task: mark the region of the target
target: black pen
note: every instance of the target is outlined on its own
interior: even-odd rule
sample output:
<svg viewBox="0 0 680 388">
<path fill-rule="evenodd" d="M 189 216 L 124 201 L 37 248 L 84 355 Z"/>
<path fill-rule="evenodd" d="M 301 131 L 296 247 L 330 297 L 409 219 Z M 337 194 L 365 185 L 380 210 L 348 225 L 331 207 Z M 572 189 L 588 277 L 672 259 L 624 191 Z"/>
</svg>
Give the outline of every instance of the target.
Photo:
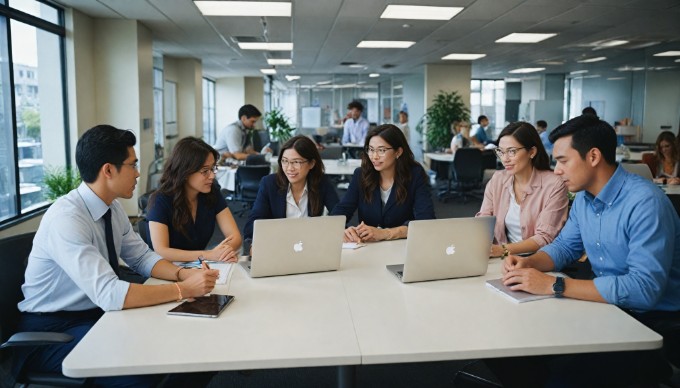
<svg viewBox="0 0 680 388">
<path fill-rule="evenodd" d="M 206 269 L 211 269 L 207 262 L 205 260 L 202 256 L 199 256 L 198 260 L 201 265 L 201 267 L 205 264 Z"/>
</svg>

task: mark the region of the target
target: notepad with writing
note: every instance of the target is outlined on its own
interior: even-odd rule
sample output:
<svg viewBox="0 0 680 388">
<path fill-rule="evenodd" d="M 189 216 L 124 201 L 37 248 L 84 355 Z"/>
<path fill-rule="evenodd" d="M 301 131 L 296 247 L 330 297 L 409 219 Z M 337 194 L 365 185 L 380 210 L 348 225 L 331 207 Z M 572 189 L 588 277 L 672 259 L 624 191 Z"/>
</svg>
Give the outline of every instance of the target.
<svg viewBox="0 0 680 388">
<path fill-rule="evenodd" d="M 508 287 L 503 284 L 503 279 L 499 278 L 500 279 L 487 280 L 486 285 L 490 288 L 498 292 L 516 303 L 520 303 L 550 298 L 555 297 L 552 295 L 538 295 L 532 294 L 522 291 L 513 291 Z"/>
</svg>

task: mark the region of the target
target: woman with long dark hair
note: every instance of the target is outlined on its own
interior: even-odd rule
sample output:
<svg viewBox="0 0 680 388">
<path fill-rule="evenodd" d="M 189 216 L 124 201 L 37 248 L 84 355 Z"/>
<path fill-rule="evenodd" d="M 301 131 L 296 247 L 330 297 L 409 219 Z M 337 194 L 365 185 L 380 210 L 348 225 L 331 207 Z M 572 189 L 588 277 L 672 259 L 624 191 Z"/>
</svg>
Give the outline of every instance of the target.
<svg viewBox="0 0 680 388">
<path fill-rule="evenodd" d="M 663 131 L 657 137 L 654 156 L 656 160 L 656 168 L 654 172 L 656 183 L 680 184 L 680 156 L 678 152 L 675 135 L 669 131 Z"/>
<path fill-rule="evenodd" d="M 258 193 L 249 218 L 244 228 L 244 239 L 252 238 L 254 220 L 261 219 L 314 217 L 323 215 L 325 208 L 329 211 L 337 204 L 339 200 L 333 184 L 325 175 L 325 168 L 315 143 L 306 136 L 295 136 L 287 141 L 282 147 L 279 153 L 278 164 L 278 171 L 263 178 L 259 187 Z"/>
<path fill-rule="evenodd" d="M 505 127 L 499 136 L 499 145 L 494 151 L 506 169 L 496 172 L 486 186 L 484 200 L 477 216 L 495 216 L 494 243 L 491 247 L 490 256 L 494 257 L 533 252 L 551 242 L 557 235 L 566 221 L 568 200 L 566 188 L 560 177 L 551 172 L 549 158 L 537 131 L 531 124 L 524 122 L 514 122 Z"/>
<path fill-rule="evenodd" d="M 234 262 L 238 260 L 237 251 L 241 244 L 241 236 L 235 221 L 215 180 L 216 163 L 219 158 L 219 153 L 202 140 L 194 137 L 188 137 L 180 140 L 175 146 L 164 168 L 159 188 L 150 198 L 148 215 L 150 236 L 154 250 L 166 259 L 174 261 L 193 261 L 200 257 L 210 260 Z M 216 223 L 226 238 L 214 248 L 209 250 L 205 249 L 213 234 Z"/>
<path fill-rule="evenodd" d="M 333 215 L 345 215 L 349 221 L 358 209 L 359 226 L 350 226 L 345 230 L 344 242 L 378 241 L 405 238 L 407 234 L 409 220 L 435 219 L 428 178 L 422 166 L 416 162 L 414 156 L 402 131 L 394 125 L 384 124 L 367 132 L 361 167 L 355 170 L 347 192 L 332 212 Z"/>
</svg>

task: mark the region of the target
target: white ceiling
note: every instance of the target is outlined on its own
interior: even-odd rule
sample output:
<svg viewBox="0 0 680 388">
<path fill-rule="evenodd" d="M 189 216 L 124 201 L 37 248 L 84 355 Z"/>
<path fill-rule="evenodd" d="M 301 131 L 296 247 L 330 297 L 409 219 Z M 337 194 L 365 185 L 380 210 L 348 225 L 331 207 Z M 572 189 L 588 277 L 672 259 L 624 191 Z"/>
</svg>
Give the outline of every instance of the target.
<svg viewBox="0 0 680 388">
<path fill-rule="evenodd" d="M 266 58 L 285 58 L 292 54 L 293 66 L 278 66 L 278 79 L 287 74 L 402 74 L 418 71 L 423 64 L 448 63 L 440 58 L 449 53 L 486 53 L 486 57 L 473 62 L 473 78 L 502 78 L 510 76 L 507 71 L 521 67 L 546 67 L 546 73 L 563 73 L 586 68 L 595 71 L 610 71 L 621 66 L 680 67 L 675 61 L 678 57 L 651 57 L 653 53 L 669 50 L 680 50 L 680 0 L 399 0 L 389 1 L 367 0 L 293 0 L 293 14 L 292 18 L 272 17 L 204 17 L 190 0 L 60 0 L 58 3 L 97 18 L 137 19 L 152 31 L 154 38 L 154 50 L 160 54 L 177 57 L 194 57 L 202 60 L 204 76 L 215 78 L 227 76 L 261 76 L 258 69 L 267 67 Z M 386 20 L 378 18 L 387 4 L 410 4 L 465 7 L 462 12 L 449 21 Z M 235 37 L 276 42 L 293 41 L 293 53 L 239 50 Z M 537 44 L 498 44 L 495 40 L 513 32 L 537 32 L 558 33 L 555 37 Z M 417 43 L 408 49 L 360 49 L 355 46 L 362 40 L 411 40 Z M 593 42 L 613 39 L 629 40 L 629 44 L 608 49 L 592 50 Z M 577 64 L 576 59 L 605 56 L 608 60 L 588 65 Z M 356 69 L 341 65 L 342 61 L 365 64 L 366 68 Z M 653 42 L 658 42 L 647 48 L 638 48 Z"/>
</svg>

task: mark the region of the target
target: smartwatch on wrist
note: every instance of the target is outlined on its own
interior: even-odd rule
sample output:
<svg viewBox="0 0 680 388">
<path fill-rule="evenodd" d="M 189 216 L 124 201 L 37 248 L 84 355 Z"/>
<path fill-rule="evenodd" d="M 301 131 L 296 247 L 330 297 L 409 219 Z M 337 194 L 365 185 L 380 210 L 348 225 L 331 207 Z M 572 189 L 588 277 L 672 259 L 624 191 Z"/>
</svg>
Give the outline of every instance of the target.
<svg viewBox="0 0 680 388">
<path fill-rule="evenodd" d="M 563 294 L 565 290 L 565 285 L 564 278 L 559 276 L 556 276 L 556 280 L 552 287 L 555 298 L 559 298 L 563 297 Z"/>
</svg>

